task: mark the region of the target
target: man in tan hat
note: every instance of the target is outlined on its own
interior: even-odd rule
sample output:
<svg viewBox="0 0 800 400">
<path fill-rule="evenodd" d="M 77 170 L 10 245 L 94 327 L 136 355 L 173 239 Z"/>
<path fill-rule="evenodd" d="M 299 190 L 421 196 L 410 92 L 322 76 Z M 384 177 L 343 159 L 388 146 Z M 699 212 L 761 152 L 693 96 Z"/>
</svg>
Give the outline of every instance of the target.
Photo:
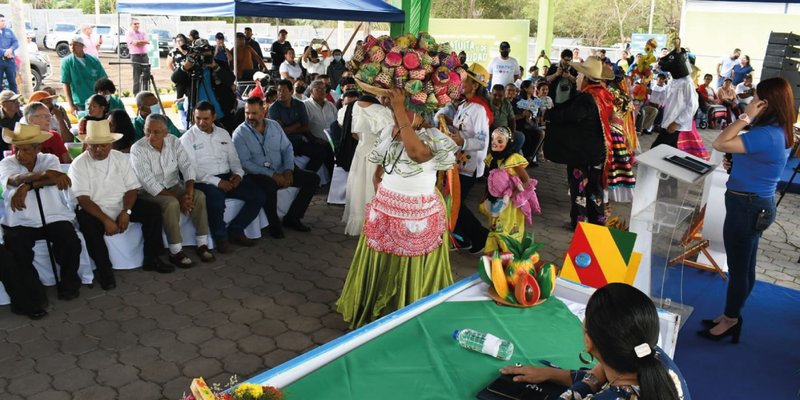
<svg viewBox="0 0 800 400">
<path fill-rule="evenodd" d="M 611 144 L 606 142 L 606 137 L 610 137 L 610 119 L 613 112 L 613 96 L 600 82 L 614 78 L 614 74 L 598 57 L 590 56 L 582 63 L 573 61 L 571 65 L 578 73 L 577 82 L 578 94 L 548 112 L 549 123 L 548 133 L 545 137 L 544 151 L 550 161 L 567 165 L 567 173 L 571 202 L 570 221 L 567 227 L 574 230 L 578 222 L 587 222 L 604 225 L 605 221 L 604 188 L 603 173 L 610 151 Z"/>
<path fill-rule="evenodd" d="M 0 128 L 4 128 L 13 130 L 22 117 L 19 100 L 21 96 L 10 90 L 3 90 L 0 94 Z M 11 148 L 3 141 L 0 145 L 0 161 L 3 157 L 3 151 L 9 150 Z"/>
<path fill-rule="evenodd" d="M 35 125 L 19 124 L 14 131 L 3 129 L 2 137 L 5 142 L 14 146 L 15 154 L 0 161 L 0 181 L 3 185 L 4 203 L 4 214 L 0 222 L 2 226 L 5 245 L 16 259 L 16 269 L 7 273 L 10 278 L 5 284 L 12 301 L 12 310 L 38 320 L 46 314 L 47 297 L 33 264 L 34 254 L 33 248 L 36 241 L 46 239 L 52 243 L 55 259 L 60 266 L 60 281 L 58 287 L 58 298 L 65 300 L 78 298 L 81 282 L 77 272 L 80 260 L 81 243 L 72 224 L 75 217 L 74 211 L 68 205 L 64 191 L 72 184 L 69 177 L 60 171 L 58 159 L 50 154 L 41 153 L 41 144 L 53 136 Z M 33 191 L 38 189 L 44 219 L 41 215 L 36 195 Z"/>
<path fill-rule="evenodd" d="M 76 158 L 69 168 L 69 176 L 73 183 L 72 194 L 77 201 L 78 206 L 76 214 L 89 254 L 95 262 L 100 286 L 107 291 L 115 288 L 116 284 L 107 247 L 103 237 L 125 232 L 130 222 L 141 222 L 144 241 L 144 260 L 143 269 L 165 273 L 174 271 L 174 267 L 164 263 L 159 259 L 158 255 L 163 247 L 161 213 L 159 207 L 155 204 L 137 200 L 138 190 L 141 186 L 133 171 L 128 156 L 112 148 L 112 143 L 120 139 L 123 135 L 118 133 L 111 133 L 108 120 L 88 121 L 85 135 L 79 135 L 78 139 L 87 146 L 87 150 Z"/>
<path fill-rule="evenodd" d="M 59 132 L 50 130 L 50 125 L 51 115 L 49 109 L 42 103 L 34 102 L 28 104 L 25 108 L 24 117 L 27 124 L 33 125 L 37 126 L 40 130 L 50 133 L 52 137 L 41 144 L 41 152 L 52 154 L 58 157 L 60 163 L 68 164 L 72 161 L 62 139 L 62 135 Z"/>
<path fill-rule="evenodd" d="M 47 87 L 42 90 L 34 92 L 29 98 L 28 103 L 39 102 L 43 104 L 47 107 L 51 114 L 50 125 L 50 130 L 59 132 L 64 140 L 65 141 L 72 141 L 73 136 L 70 130 L 71 126 L 65 110 L 61 107 L 56 105 L 54 101 L 58 96 L 55 94 L 55 90 L 49 87 Z"/>
<path fill-rule="evenodd" d="M 182 246 L 183 240 L 180 227 L 180 213 L 190 216 L 196 230 L 197 254 L 204 263 L 216 260 L 208 247 L 208 239 L 209 227 L 204 192 L 195 190 L 196 170 L 178 138 L 167 133 L 167 117 L 160 114 L 150 114 L 145 121 L 145 137 L 132 145 L 130 153 L 134 171 L 142 186 L 141 199 L 157 204 L 160 208 L 170 251 L 169 261 L 179 268 L 190 268 L 194 263 L 183 251 Z"/>
</svg>

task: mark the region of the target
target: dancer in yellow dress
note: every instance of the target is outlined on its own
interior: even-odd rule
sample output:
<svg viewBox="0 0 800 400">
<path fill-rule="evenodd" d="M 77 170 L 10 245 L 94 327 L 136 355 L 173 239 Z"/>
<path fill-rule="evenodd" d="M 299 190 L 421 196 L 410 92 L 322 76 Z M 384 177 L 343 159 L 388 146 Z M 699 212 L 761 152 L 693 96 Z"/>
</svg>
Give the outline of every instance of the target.
<svg viewBox="0 0 800 400">
<path fill-rule="evenodd" d="M 480 204 L 480 211 L 489 218 L 489 233 L 485 249 L 486 254 L 492 254 L 495 250 L 508 251 L 506 244 L 500 239 L 501 235 L 509 236 L 520 241 L 524 238 L 526 225 L 532 224 L 532 215 L 541 213 L 537 196 L 535 192 L 536 180 L 529 177 L 525 169 L 528 164 L 527 160 L 520 154 L 513 151 L 513 135 L 508 128 L 501 127 L 492 132 L 490 154 L 487 155 L 485 162 L 489 170 L 489 174 L 487 182 L 487 198 Z"/>
</svg>

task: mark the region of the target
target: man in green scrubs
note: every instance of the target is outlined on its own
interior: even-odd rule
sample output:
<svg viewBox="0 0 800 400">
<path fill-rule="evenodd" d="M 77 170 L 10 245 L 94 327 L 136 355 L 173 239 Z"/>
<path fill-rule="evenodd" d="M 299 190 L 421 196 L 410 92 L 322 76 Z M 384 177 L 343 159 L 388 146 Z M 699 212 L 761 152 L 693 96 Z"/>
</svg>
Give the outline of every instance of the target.
<svg viewBox="0 0 800 400">
<path fill-rule="evenodd" d="M 63 84 L 70 110 L 73 114 L 79 111 L 84 111 L 86 102 L 88 98 L 95 94 L 94 89 L 94 85 L 97 80 L 107 76 L 107 75 L 99 59 L 84 52 L 84 42 L 82 37 L 76 36 L 71 41 L 72 54 L 64 58 L 61 63 L 61 81 Z"/>
</svg>

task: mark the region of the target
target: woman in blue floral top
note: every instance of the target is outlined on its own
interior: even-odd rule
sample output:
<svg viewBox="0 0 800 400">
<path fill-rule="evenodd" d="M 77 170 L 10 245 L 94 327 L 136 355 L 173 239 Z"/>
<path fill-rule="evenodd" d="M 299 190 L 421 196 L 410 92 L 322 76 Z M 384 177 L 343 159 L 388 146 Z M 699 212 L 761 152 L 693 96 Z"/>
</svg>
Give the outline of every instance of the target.
<svg viewBox="0 0 800 400">
<path fill-rule="evenodd" d="M 503 374 L 516 375 L 513 380 L 517 382 L 539 383 L 548 381 L 570 387 L 559 397 L 564 400 L 669 400 L 688 399 L 688 392 L 673 362 L 656 347 L 659 334 L 659 318 L 654 304 L 646 295 L 634 287 L 620 283 L 611 283 L 597 290 L 590 298 L 586 308 L 584 327 L 584 338 L 587 351 L 598 363 L 590 370 L 573 371 L 555 368 L 527 366 L 521 367 L 506 367 L 500 370 Z"/>
</svg>

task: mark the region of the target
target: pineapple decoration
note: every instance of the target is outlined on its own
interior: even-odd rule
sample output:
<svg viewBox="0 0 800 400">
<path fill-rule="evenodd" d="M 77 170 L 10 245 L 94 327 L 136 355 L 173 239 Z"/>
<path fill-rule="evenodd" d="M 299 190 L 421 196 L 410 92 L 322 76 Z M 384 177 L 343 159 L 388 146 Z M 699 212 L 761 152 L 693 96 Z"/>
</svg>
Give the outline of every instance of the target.
<svg viewBox="0 0 800 400">
<path fill-rule="evenodd" d="M 542 244 L 534 242 L 532 233 L 528 233 L 521 242 L 509 236 L 500 236 L 511 251 L 502 253 L 496 251 L 492 256 L 486 255 L 481 258 L 479 265 L 479 273 L 481 277 L 490 287 L 490 296 L 494 293 L 501 302 L 505 304 L 520 307 L 528 307 L 536 305 L 550 297 L 554 291 L 556 273 L 554 264 L 541 262 L 538 251 Z"/>
<path fill-rule="evenodd" d="M 460 80 L 454 82 L 452 76 L 459 76 L 455 69 L 461 66 L 450 44 L 437 44 L 433 37 L 424 32 L 418 35 L 406 34 L 394 38 L 387 36 L 374 37 L 370 35 L 364 40 L 363 45 L 356 48 L 352 63 L 349 66 L 362 89 L 373 94 L 382 94 L 381 89 L 401 88 L 406 92 L 407 100 L 406 105 L 412 111 L 423 114 L 432 112 L 448 103 L 456 91 L 453 86 L 460 85 Z"/>
</svg>

